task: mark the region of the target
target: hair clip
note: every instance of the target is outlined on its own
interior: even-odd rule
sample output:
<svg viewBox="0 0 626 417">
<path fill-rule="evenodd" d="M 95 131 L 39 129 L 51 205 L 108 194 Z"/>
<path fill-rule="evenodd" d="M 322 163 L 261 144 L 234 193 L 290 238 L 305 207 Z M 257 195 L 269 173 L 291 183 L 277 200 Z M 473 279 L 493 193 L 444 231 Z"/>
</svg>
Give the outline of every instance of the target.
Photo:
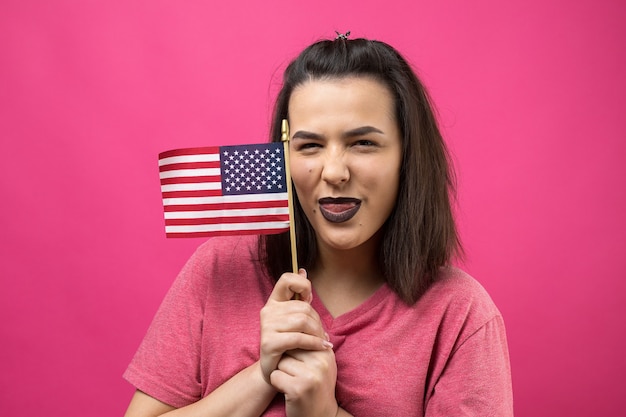
<svg viewBox="0 0 626 417">
<path fill-rule="evenodd" d="M 337 40 L 348 40 L 349 34 L 350 36 L 350 31 L 348 31 L 344 34 L 340 33 L 337 31 L 335 31 L 337 35 L 338 36 L 334 39 Z"/>
</svg>

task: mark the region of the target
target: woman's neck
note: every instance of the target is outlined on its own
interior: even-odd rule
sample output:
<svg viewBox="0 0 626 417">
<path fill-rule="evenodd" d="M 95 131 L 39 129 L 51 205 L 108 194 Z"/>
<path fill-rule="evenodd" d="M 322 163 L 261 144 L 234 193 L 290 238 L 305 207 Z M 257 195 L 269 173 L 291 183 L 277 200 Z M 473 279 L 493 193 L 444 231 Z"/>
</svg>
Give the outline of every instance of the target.
<svg viewBox="0 0 626 417">
<path fill-rule="evenodd" d="M 385 282 L 379 265 L 376 247 L 363 247 L 342 251 L 322 247 L 318 247 L 318 257 L 315 265 L 308 271 L 308 275 L 318 296 L 332 315 L 336 317 L 358 306 L 373 294 Z"/>
</svg>

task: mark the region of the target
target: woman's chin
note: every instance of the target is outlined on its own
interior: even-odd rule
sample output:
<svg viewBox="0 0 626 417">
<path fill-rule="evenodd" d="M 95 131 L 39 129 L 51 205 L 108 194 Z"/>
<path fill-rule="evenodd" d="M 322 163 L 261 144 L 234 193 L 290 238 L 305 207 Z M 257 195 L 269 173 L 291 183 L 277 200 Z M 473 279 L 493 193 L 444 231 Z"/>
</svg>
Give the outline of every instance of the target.
<svg viewBox="0 0 626 417">
<path fill-rule="evenodd" d="M 337 234 L 322 236 L 318 235 L 318 244 L 334 251 L 347 251 L 365 249 L 370 245 L 366 245 L 371 239 L 366 239 L 361 236 L 356 236 L 351 233 L 337 233 Z"/>
</svg>

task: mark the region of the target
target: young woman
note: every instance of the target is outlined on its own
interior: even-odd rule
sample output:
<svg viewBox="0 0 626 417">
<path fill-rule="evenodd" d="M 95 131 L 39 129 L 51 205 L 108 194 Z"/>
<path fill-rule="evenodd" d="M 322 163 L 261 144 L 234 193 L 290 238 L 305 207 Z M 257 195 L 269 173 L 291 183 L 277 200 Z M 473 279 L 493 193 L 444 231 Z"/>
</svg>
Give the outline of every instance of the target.
<svg viewBox="0 0 626 417">
<path fill-rule="evenodd" d="M 291 128 L 290 163 L 295 195 L 296 225 L 300 273 L 291 274 L 289 234 L 211 239 L 199 248 L 181 272 L 159 310 L 143 342 L 124 376 L 137 388 L 126 416 L 432 416 L 513 416 L 509 360 L 503 318 L 485 291 L 473 278 L 448 264 L 459 248 L 449 197 L 453 184 L 445 148 L 425 90 L 405 60 L 389 44 L 363 39 L 348 40 L 343 34 L 336 39 L 318 42 L 305 49 L 287 68 L 275 110 L 271 141 L 279 141 L 281 119 L 288 119 Z"/>
</svg>

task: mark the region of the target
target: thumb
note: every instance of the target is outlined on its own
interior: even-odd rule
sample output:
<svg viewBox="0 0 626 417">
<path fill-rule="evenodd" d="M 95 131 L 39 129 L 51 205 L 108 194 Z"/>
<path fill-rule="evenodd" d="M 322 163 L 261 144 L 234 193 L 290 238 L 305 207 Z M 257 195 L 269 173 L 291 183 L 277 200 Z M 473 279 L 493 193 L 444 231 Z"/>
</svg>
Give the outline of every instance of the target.
<svg viewBox="0 0 626 417">
<path fill-rule="evenodd" d="M 311 282 L 307 279 L 307 274 L 304 269 L 300 269 L 297 274 L 287 272 L 283 274 L 277 282 L 269 298 L 278 301 L 287 301 L 293 299 L 303 300 L 309 302 L 312 300 Z"/>
<path fill-rule="evenodd" d="M 312 290 L 310 286 L 306 292 L 306 297 L 303 297 L 303 293 L 295 293 L 293 297 L 294 300 L 302 300 L 310 304 L 311 304 L 313 297 Z M 308 276 L 307 272 L 304 268 L 300 268 L 298 271 L 298 275 L 306 279 L 308 278 Z"/>
</svg>

